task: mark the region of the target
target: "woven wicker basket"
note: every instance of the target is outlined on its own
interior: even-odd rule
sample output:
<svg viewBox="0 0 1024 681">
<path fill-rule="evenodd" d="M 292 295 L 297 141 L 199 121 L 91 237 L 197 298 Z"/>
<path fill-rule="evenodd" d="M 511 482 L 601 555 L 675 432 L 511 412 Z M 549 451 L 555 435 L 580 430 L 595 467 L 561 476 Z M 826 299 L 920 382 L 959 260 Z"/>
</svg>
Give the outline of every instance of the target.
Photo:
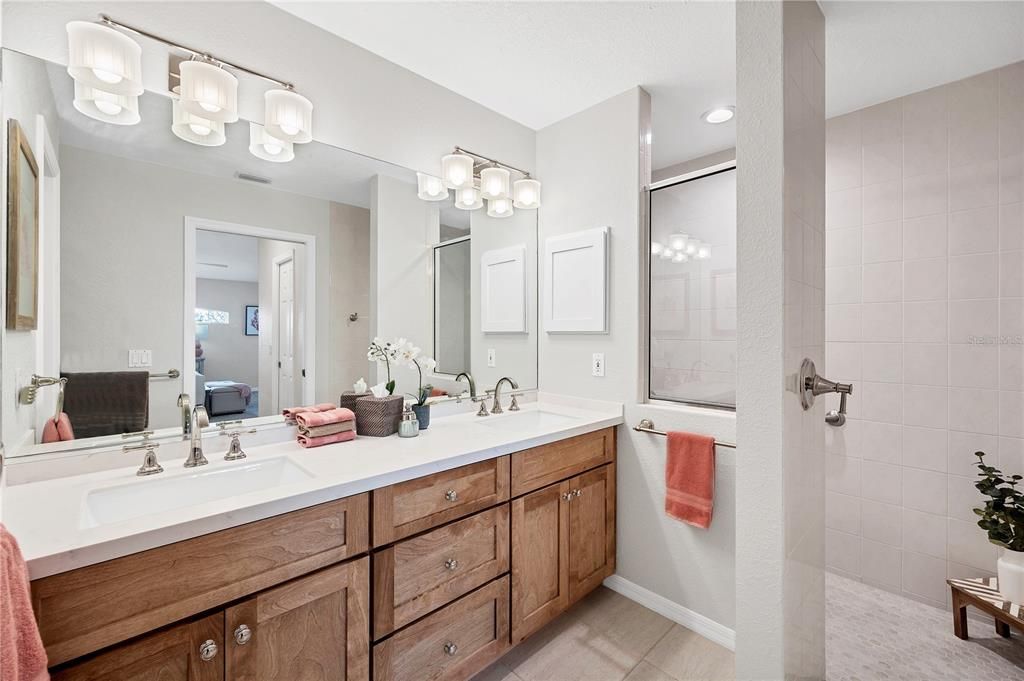
<svg viewBox="0 0 1024 681">
<path fill-rule="evenodd" d="M 372 396 L 372 393 L 367 391 L 365 392 L 358 393 L 351 391 L 345 391 L 340 396 L 339 403 L 339 407 L 346 408 L 355 411 L 356 402 L 359 398 Z"/>
<path fill-rule="evenodd" d="M 375 437 L 385 437 L 397 433 L 404 405 L 404 397 L 397 395 L 393 395 L 382 398 L 377 398 L 372 396 L 358 398 L 355 403 L 356 422 L 357 434 Z"/>
</svg>

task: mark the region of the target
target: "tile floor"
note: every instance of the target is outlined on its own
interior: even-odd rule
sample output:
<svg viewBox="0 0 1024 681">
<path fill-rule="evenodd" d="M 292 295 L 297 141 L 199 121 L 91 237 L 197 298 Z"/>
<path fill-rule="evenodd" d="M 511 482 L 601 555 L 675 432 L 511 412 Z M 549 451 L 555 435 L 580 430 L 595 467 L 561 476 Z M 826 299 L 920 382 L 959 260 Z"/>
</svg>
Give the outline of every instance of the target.
<svg viewBox="0 0 1024 681">
<path fill-rule="evenodd" d="M 1024 680 L 1024 636 L 1015 631 L 1009 640 L 996 636 L 991 618 L 973 618 L 977 611 L 970 607 L 969 641 L 961 641 L 952 634 L 952 613 L 833 574 L 826 574 L 826 652 L 828 681 L 997 681 Z"/>
<path fill-rule="evenodd" d="M 731 681 L 734 676 L 733 653 L 614 592 L 602 587 L 475 677 L 474 681 Z"/>
</svg>

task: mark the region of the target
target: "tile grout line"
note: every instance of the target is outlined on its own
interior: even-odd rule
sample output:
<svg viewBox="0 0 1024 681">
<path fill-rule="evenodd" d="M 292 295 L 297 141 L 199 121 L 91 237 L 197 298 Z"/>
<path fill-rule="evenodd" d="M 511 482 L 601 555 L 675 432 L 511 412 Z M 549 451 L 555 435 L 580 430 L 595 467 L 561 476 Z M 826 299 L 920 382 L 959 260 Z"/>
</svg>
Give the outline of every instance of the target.
<svg viewBox="0 0 1024 681">
<path fill-rule="evenodd" d="M 646 662 L 671 678 L 676 678 L 646 658 L 672 631 L 674 627 L 679 626 L 675 623 L 670 621 L 670 625 L 664 634 L 655 641 L 646 651 L 642 653 L 640 657 L 637 661 L 627 672 L 623 678 L 623 681 L 629 677 L 642 662 Z"/>
</svg>

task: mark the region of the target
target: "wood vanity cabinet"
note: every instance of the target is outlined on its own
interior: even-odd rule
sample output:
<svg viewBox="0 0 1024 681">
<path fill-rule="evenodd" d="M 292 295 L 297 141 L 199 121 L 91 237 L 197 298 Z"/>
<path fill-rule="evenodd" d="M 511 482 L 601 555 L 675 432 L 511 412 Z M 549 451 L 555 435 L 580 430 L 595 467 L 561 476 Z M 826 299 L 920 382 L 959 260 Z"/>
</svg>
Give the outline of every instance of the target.
<svg viewBox="0 0 1024 681">
<path fill-rule="evenodd" d="M 310 574 L 257 594 L 237 604 L 200 619 L 170 626 L 53 671 L 54 681 L 294 681 L 301 678 L 328 681 L 368 681 L 369 675 L 369 559 L 364 557 Z"/>
<path fill-rule="evenodd" d="M 520 642 L 602 583 L 615 570 L 615 464 L 607 464 L 595 469 L 513 500 L 511 516 L 512 548 L 512 589 L 511 628 L 513 644 Z"/>
</svg>

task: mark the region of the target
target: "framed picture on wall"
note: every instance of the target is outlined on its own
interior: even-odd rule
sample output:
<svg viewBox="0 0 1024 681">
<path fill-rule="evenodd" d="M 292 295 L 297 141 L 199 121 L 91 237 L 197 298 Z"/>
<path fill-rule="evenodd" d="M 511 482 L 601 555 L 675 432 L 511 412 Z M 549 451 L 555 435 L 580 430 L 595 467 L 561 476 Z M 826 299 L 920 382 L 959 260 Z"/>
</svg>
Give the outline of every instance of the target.
<svg viewBox="0 0 1024 681">
<path fill-rule="evenodd" d="M 7 303 L 6 328 L 13 330 L 33 330 L 37 328 L 39 240 L 39 182 L 38 167 L 27 138 L 17 120 L 11 118 L 8 122 L 8 223 L 7 246 L 8 250 Z"/>
<path fill-rule="evenodd" d="M 244 332 L 246 336 L 259 336 L 259 309 L 257 305 L 245 305 L 245 323 Z"/>
</svg>

